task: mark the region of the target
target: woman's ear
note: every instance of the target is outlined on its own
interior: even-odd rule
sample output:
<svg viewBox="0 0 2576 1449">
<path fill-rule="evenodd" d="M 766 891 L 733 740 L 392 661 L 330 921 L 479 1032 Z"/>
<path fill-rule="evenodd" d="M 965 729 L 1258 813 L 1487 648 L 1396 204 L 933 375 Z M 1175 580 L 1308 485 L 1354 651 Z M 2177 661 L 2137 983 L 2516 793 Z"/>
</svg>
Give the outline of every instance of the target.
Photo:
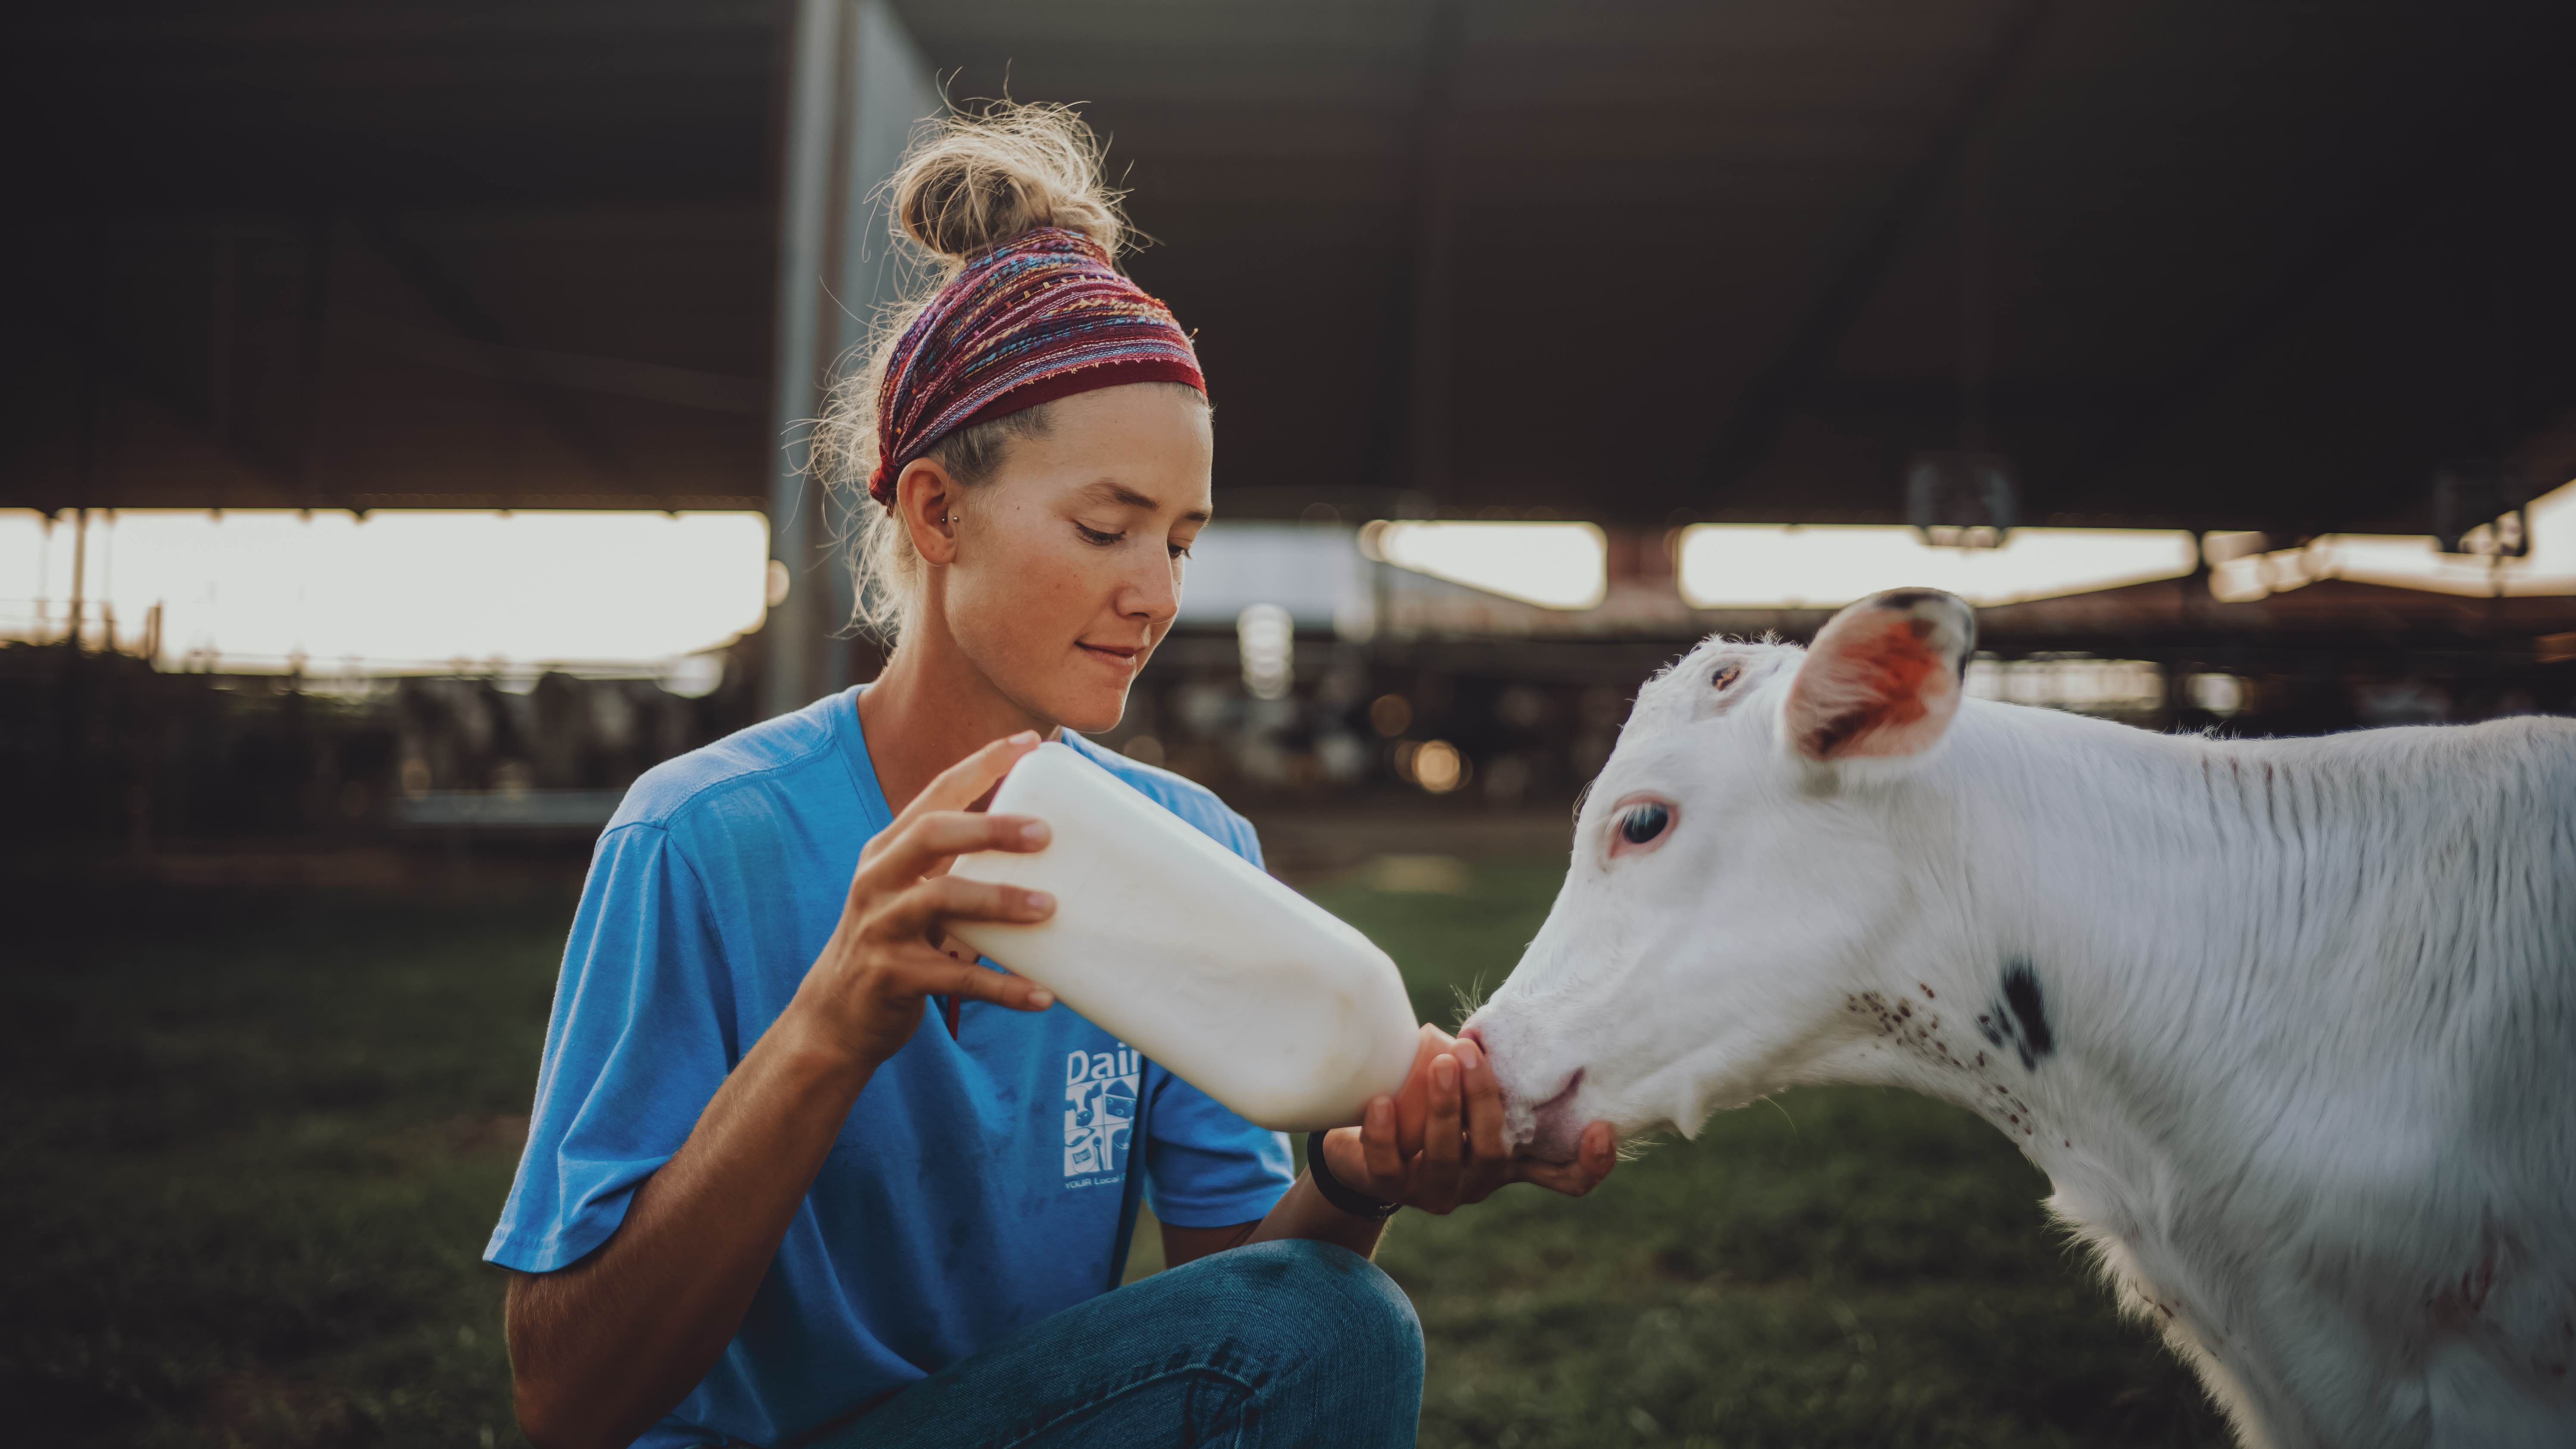
<svg viewBox="0 0 2576 1449">
<path fill-rule="evenodd" d="M 1818 763 L 1863 758 L 1899 758 L 1920 754 L 1941 738 L 1958 707 L 1965 668 L 1975 644 L 1975 616 L 1963 599 L 1935 589 L 1902 589 L 1878 594 L 1843 609 L 1820 631 L 1796 673 L 1783 707 L 1784 738 L 1797 755 Z"/>
<path fill-rule="evenodd" d="M 908 463 L 897 479 L 896 513 L 901 517 L 918 555 L 929 565 L 952 564 L 957 554 L 954 516 L 964 491 L 934 458 L 923 457 Z"/>
</svg>

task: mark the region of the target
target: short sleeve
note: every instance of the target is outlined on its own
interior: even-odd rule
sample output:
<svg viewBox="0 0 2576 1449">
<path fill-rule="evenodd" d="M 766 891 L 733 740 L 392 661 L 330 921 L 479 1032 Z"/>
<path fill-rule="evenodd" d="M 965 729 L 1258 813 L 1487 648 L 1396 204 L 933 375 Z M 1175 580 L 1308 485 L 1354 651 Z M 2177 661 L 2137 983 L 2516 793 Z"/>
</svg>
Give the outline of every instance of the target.
<svg viewBox="0 0 2576 1449">
<path fill-rule="evenodd" d="M 499 1223 L 485 1249 L 486 1259 L 524 1272 L 546 1272 L 567 1266 L 602 1244 L 621 1223 L 635 1187 L 678 1151 L 735 1060 L 732 998 L 707 895 L 663 828 L 646 823 L 613 828 L 601 839 L 570 934 L 543 1052 L 527 1147 Z"/>
<path fill-rule="evenodd" d="M 1255 1126 L 1187 1083 L 1159 1068 L 1146 1119 L 1146 1197 L 1158 1220 L 1179 1227 L 1224 1227 L 1264 1217 L 1295 1181 L 1297 1166 L 1285 1135 Z"/>
<path fill-rule="evenodd" d="M 1266 864 L 1256 831 L 1247 819 L 1227 811 L 1226 823 L 1229 834 L 1218 835 L 1234 852 L 1253 865 L 1266 869 Z"/>
</svg>

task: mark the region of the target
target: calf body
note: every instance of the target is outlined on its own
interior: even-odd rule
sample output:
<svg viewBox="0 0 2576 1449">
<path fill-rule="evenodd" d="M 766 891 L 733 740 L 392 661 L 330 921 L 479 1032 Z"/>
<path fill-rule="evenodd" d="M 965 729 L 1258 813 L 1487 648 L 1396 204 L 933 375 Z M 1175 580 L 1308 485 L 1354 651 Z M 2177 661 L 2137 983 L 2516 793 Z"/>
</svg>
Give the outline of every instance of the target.
<svg viewBox="0 0 2576 1449">
<path fill-rule="evenodd" d="M 2160 735 L 2069 715 L 1957 698 L 1955 669 L 1973 635 L 1963 604 L 1914 592 L 1847 610 L 1815 651 L 1711 641 L 1648 686 L 1581 815 L 1569 880 L 1514 976 L 1468 1024 L 1494 1057 L 1517 1136 L 1540 1154 L 1562 1154 L 1582 1122 L 1605 1116 L 1627 1133 L 1696 1128 L 1709 1113 L 1797 1083 L 1840 1081 L 1906 1086 L 1965 1105 L 2009 1135 L 2053 1180 L 2052 1209 L 2097 1250 L 2125 1300 L 2189 1357 L 2251 1446 L 2576 1444 L 2576 723 L 2534 719 L 2271 742 Z M 1908 634 L 1945 674 L 1886 667 Z"/>
</svg>

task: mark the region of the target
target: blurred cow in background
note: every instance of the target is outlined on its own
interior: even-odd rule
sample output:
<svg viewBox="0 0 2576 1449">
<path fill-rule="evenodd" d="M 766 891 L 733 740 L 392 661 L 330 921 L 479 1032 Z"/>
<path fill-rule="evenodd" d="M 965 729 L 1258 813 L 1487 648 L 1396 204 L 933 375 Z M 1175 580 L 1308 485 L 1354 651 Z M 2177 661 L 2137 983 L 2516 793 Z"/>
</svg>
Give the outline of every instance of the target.
<svg viewBox="0 0 2576 1449">
<path fill-rule="evenodd" d="M 2051 1209 L 2094 1247 L 2128 1303 L 2192 1361 L 2251 1446 L 2576 1445 L 2576 721 L 2530 719 L 2258 742 L 2160 734 L 2056 712 L 1961 698 L 1975 621 L 1960 599 L 1917 589 L 1874 596 L 1836 615 L 1810 649 L 1710 640 L 1649 684 L 1580 814 L 1571 871 L 1547 921 L 1509 981 L 1467 1024 L 1493 1056 L 1517 1138 L 1540 1156 L 1569 1156 L 1584 1122 L 1691 1134 L 1709 1114 L 1801 1082 L 1904 1085 L 1968 1107 L 2009 1135 L 2054 1182 Z"/>
</svg>

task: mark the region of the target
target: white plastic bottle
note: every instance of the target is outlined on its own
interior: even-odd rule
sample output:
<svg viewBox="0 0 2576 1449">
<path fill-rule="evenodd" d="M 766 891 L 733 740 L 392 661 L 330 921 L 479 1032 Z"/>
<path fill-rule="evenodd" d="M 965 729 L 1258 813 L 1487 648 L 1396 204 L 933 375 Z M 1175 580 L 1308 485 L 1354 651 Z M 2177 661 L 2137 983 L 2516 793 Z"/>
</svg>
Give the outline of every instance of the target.
<svg viewBox="0 0 2576 1449">
<path fill-rule="evenodd" d="M 1044 820 L 1053 831 L 1048 847 L 1033 853 L 984 852 L 957 859 L 954 875 L 1050 892 L 1057 903 L 1051 919 L 1034 925 L 958 922 L 952 933 L 1003 966 L 1046 986 L 1072 1008 L 1252 1122 L 1275 1130 L 1302 1131 L 1357 1123 L 1370 1097 L 1398 1092 L 1417 1054 L 1417 1027 L 1395 963 L 1360 932 L 1302 897 L 1061 743 L 1047 743 L 1020 760 L 1000 786 L 990 809 Z"/>
</svg>

